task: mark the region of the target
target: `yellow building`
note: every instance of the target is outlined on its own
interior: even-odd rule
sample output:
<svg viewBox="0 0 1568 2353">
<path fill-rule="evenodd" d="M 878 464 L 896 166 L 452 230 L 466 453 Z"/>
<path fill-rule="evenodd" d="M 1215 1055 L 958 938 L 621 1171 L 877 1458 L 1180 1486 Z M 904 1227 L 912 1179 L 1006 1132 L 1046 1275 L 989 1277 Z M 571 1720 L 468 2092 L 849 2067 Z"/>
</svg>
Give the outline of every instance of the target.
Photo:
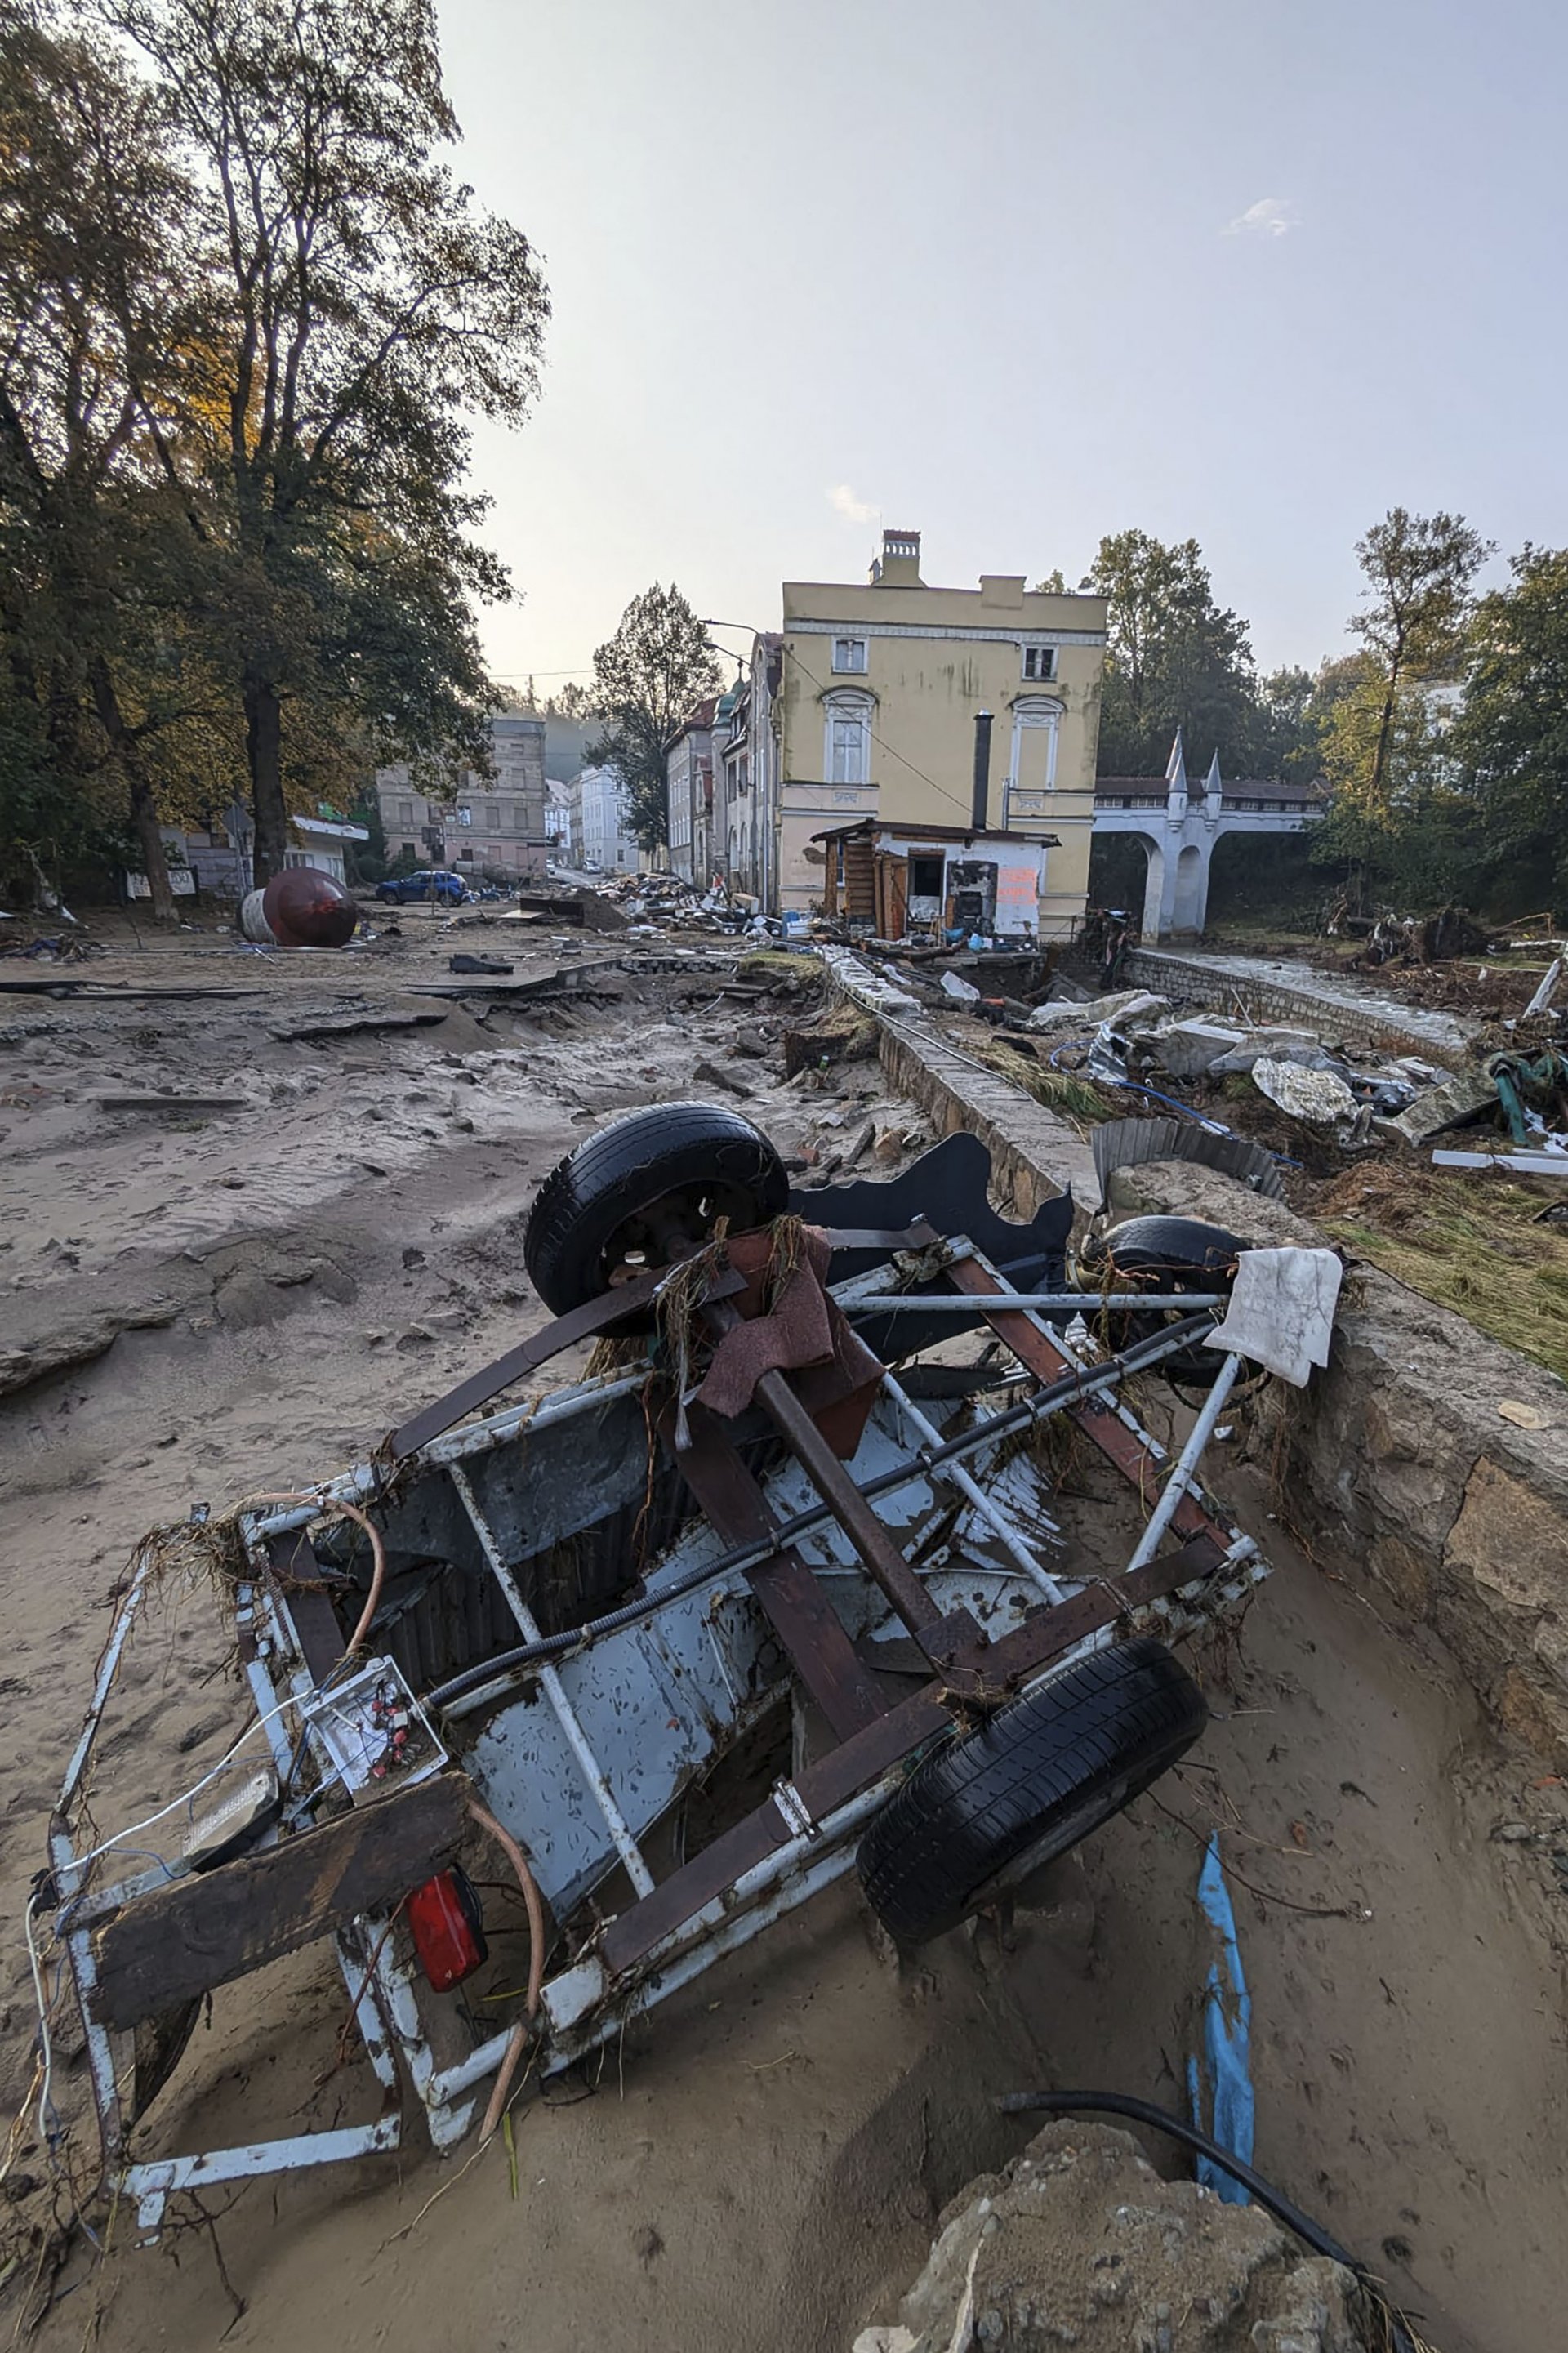
<svg viewBox="0 0 1568 2353">
<path fill-rule="evenodd" d="M 888 531 L 868 585 L 784 583 L 781 676 L 769 714 L 777 746 L 774 815 L 778 905 L 807 912 L 822 903 L 827 850 L 816 835 L 873 816 L 900 828 L 972 827 L 976 713 L 994 714 L 986 829 L 1048 840 L 1037 913 L 1042 937 L 1066 937 L 1084 909 L 1089 869 L 1106 606 L 1103 597 L 1027 590 L 1024 575 L 983 575 L 977 590 L 928 587 L 921 578 L 919 533 Z"/>
</svg>

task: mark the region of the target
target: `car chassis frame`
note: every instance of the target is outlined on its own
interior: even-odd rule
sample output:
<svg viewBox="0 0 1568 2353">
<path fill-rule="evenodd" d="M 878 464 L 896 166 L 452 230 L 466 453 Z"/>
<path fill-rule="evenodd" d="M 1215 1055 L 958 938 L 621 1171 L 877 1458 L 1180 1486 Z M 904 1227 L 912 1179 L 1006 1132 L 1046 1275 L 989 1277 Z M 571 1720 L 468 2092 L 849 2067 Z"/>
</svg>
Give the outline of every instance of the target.
<svg viewBox="0 0 1568 2353">
<path fill-rule="evenodd" d="M 1202 1486 L 1198 1467 L 1240 1366 L 1227 1356 L 1175 1460 L 1137 1418 L 1126 1384 L 1212 1332 L 1224 1293 L 1109 1296 L 1068 1287 L 1061 1274 L 1070 1196 L 1015 1226 L 987 1208 L 988 1155 L 972 1136 L 952 1136 L 895 1181 L 806 1192 L 791 1204 L 826 1226 L 836 1275 L 826 1295 L 879 1356 L 904 1359 L 965 1328 L 988 1334 L 998 1363 L 966 1393 L 885 1368 L 860 1444 L 842 1463 L 782 1373 L 765 1377 L 745 1427 L 670 1403 L 658 1429 L 689 1508 L 628 1606 L 545 1635 L 526 1567 L 557 1521 L 569 1533 L 572 1487 L 614 1503 L 628 1430 L 641 1422 L 650 1364 L 626 1365 L 528 1402 L 476 1411 L 574 1343 L 648 1315 L 668 1276 L 650 1274 L 545 1328 L 395 1431 L 380 1452 L 291 1504 L 243 1512 L 232 1617 L 258 1724 L 285 1791 L 308 1752 L 313 1802 L 335 1774 L 352 1799 L 369 1794 L 340 1736 L 366 1678 L 402 1676 L 421 1755 L 408 1787 L 457 1775 L 526 1851 L 570 1953 L 543 1982 L 532 2056 L 542 2077 L 578 2061 L 847 1872 L 863 1829 L 932 1741 L 1134 1630 L 1179 1640 L 1234 1608 L 1268 1572 L 1256 1545 Z M 514 2038 L 510 2023 L 457 2055 L 438 2051 L 431 2004 L 389 1900 L 329 1923 L 380 2108 L 364 2122 L 177 2155 L 133 2152 L 122 2031 L 105 1977 L 105 1938 L 142 1909 L 187 1900 L 163 1870 L 105 1883 L 85 1820 L 86 1781 L 120 1663 L 155 1572 L 145 1550 L 118 1611 L 49 1828 L 56 1924 L 80 2008 L 107 2188 L 133 2201 L 142 2231 L 156 2234 L 170 2197 L 215 2184 L 367 2157 L 403 2146 L 409 2090 L 439 2151 L 461 2140 Z M 490 1630 L 475 1661 L 421 1698 L 385 1635 L 351 1665 L 310 1529 L 342 1503 L 381 1516 L 386 1540 L 465 1557 L 464 1607 L 472 1621 L 476 1576 Z M 1145 1500 L 1148 1521 L 1119 1574 L 1068 1574 L 1027 1448 L 1013 1443 L 1063 1415 Z M 786 1695 L 795 1716 L 792 1772 L 694 1855 L 655 1878 L 649 1841 L 717 1759 Z M 1113 1355 L 1068 1342 L 1062 1326 L 1107 1307 L 1179 1316 Z M 890 1696 L 874 1665 L 879 1647 L 917 1659 L 910 1696 Z M 715 1332 L 736 1320 L 736 1277 L 710 1283 L 704 1309 Z M 740 1443 L 755 1423 L 767 1440 L 760 1474 Z M 261 1856 L 310 1819 L 286 1810 Z M 949 1534 L 922 1556 L 918 1539 L 940 1520 Z M 974 1397 L 1001 1392 L 1000 1409 L 973 1417 Z M 1047 1290 L 1009 1276 L 1042 1265 Z M 819 1753 L 807 1756 L 806 1700 Z"/>
</svg>

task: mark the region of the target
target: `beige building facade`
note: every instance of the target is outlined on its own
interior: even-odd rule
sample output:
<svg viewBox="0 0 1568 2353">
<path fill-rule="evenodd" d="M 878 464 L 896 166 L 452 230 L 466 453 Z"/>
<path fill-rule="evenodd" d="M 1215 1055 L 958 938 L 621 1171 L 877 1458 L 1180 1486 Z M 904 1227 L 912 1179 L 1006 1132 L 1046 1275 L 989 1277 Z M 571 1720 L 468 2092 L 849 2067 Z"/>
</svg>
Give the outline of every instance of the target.
<svg viewBox="0 0 1568 2353">
<path fill-rule="evenodd" d="M 504 713 L 490 722 L 494 776 L 486 778 L 467 771 L 461 787 L 439 797 L 424 793 L 403 765 L 377 771 L 374 786 L 390 860 L 407 858 L 419 866 L 447 868 L 478 879 L 488 867 L 521 881 L 543 880 L 546 869 L 545 721 L 531 716 Z"/>
<path fill-rule="evenodd" d="M 982 575 L 976 589 L 929 587 L 921 578 L 920 533 L 888 531 L 868 585 L 784 583 L 781 676 L 770 715 L 777 744 L 775 902 L 782 911 L 816 909 L 825 897 L 825 830 L 872 817 L 902 827 L 972 827 L 976 713 L 990 712 L 993 722 L 985 827 L 1046 843 L 1037 918 L 1042 938 L 1067 938 L 1085 909 L 1107 608 L 1103 597 L 1029 590 L 1024 575 Z"/>
</svg>

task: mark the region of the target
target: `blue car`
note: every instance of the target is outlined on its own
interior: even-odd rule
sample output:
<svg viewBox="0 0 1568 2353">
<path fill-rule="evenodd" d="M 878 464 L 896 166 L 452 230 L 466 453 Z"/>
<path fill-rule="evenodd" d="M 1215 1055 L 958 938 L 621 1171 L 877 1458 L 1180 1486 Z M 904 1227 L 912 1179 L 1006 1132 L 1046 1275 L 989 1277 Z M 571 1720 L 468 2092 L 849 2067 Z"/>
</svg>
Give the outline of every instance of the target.
<svg viewBox="0 0 1568 2353">
<path fill-rule="evenodd" d="M 403 904 L 433 901 L 452 905 L 460 904 L 468 895 L 467 883 L 459 874 L 447 870 L 421 870 L 406 876 L 384 881 L 376 888 L 376 899 L 383 903 Z"/>
</svg>

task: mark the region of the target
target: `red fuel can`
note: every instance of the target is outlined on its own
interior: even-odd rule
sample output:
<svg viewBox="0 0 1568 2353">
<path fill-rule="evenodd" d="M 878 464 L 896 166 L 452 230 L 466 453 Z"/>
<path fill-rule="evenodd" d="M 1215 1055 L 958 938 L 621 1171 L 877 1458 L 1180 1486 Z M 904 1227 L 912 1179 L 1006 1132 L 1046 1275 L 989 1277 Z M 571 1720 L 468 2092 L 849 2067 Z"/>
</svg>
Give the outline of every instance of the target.
<svg viewBox="0 0 1568 2353">
<path fill-rule="evenodd" d="M 422 1969 L 433 1989 L 445 1990 L 465 1980 L 489 1958 L 478 1894 L 466 1873 L 455 1865 L 425 1882 L 407 1900 L 407 1918 Z"/>
</svg>

